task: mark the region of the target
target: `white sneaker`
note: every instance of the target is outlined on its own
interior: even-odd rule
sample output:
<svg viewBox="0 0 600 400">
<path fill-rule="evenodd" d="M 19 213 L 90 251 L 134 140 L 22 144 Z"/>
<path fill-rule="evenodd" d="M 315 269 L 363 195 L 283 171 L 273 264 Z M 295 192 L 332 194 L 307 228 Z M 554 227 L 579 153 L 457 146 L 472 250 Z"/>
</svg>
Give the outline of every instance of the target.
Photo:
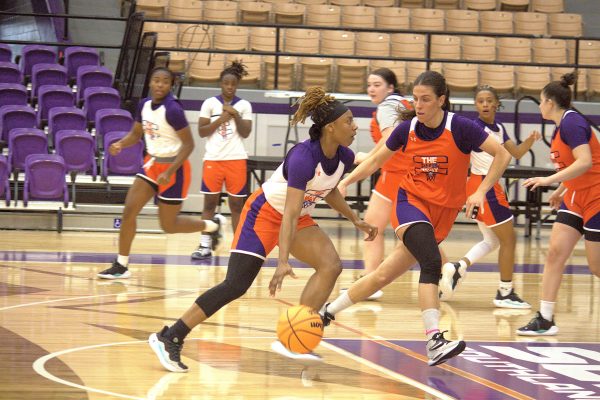
<svg viewBox="0 0 600 400">
<path fill-rule="evenodd" d="M 466 267 L 462 267 L 458 262 L 447 262 L 442 267 L 442 275 L 439 282 L 439 296 L 440 300 L 445 301 L 450 300 L 453 296 L 454 293 L 460 284 L 464 279 L 466 275 Z"/>
<path fill-rule="evenodd" d="M 426 344 L 428 359 L 429 357 L 428 365 L 433 366 L 441 364 L 461 353 L 466 348 L 466 344 L 463 340 L 451 341 L 446 340 L 443 335 L 445 331 L 436 333 Z"/>
<path fill-rule="evenodd" d="M 304 354 L 300 353 L 296 353 L 289 350 L 278 340 L 271 343 L 271 349 L 280 355 L 298 362 L 303 365 L 308 366 L 314 365 L 321 364 L 323 361 L 322 357 L 317 354 L 313 353 L 308 353 Z"/>
</svg>

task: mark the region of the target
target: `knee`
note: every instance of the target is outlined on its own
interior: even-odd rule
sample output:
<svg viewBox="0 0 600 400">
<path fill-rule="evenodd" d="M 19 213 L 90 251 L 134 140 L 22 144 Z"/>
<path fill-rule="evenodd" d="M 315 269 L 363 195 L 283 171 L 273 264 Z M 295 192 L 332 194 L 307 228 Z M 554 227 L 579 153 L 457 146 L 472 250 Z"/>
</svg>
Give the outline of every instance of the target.
<svg viewBox="0 0 600 400">
<path fill-rule="evenodd" d="M 325 274 L 332 277 L 333 279 L 337 279 L 337 277 L 341 274 L 342 270 L 342 265 L 341 261 L 337 256 L 335 259 L 331 261 L 326 263 L 322 266 L 319 268 L 319 272 Z"/>
<path fill-rule="evenodd" d="M 600 262 L 593 262 L 589 264 L 589 268 L 593 275 L 600 278 Z"/>
<path fill-rule="evenodd" d="M 229 293 L 231 300 L 233 300 L 243 296 L 247 292 L 250 287 L 252 282 L 249 284 L 236 280 L 225 279 L 222 284 L 225 285 L 227 293 Z"/>
<path fill-rule="evenodd" d="M 233 213 L 241 213 L 243 206 L 243 201 L 237 200 L 233 201 L 230 201 L 229 204 L 230 211 Z"/>
<path fill-rule="evenodd" d="M 134 210 L 136 209 L 130 206 L 126 205 L 124 208 L 122 216 L 122 218 L 124 221 L 128 221 L 136 218 L 138 213 Z"/>
<path fill-rule="evenodd" d="M 421 265 L 421 270 L 419 279 L 419 283 L 427 283 L 438 284 L 440 279 L 441 273 L 442 259 L 440 253 L 432 255 L 431 259 Z"/>
<path fill-rule="evenodd" d="M 160 220 L 160 224 L 161 228 L 164 232 L 169 234 L 173 233 L 177 233 L 175 229 L 175 225 L 176 225 L 174 221 L 166 221 Z"/>
</svg>

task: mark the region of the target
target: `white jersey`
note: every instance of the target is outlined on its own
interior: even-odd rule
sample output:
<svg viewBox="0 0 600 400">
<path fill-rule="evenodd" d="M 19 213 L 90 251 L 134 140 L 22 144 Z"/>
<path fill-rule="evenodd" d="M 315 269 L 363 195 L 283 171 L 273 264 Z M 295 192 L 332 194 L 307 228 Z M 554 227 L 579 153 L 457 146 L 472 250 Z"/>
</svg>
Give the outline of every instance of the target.
<svg viewBox="0 0 600 400">
<path fill-rule="evenodd" d="M 247 159 L 248 156 L 243 144 L 242 139 L 238 132 L 234 118 L 220 125 L 215 132 L 208 137 L 206 142 L 204 160 L 217 161 Z M 219 118 L 223 111 L 223 98 L 219 95 L 205 100 L 201 106 L 200 117 L 209 119 L 212 122 Z M 231 106 L 240 114 L 242 120 L 252 120 L 252 108 L 249 102 L 234 96 Z"/>
<path fill-rule="evenodd" d="M 182 108 L 172 96 L 168 96 L 156 109 L 153 109 L 152 100 L 150 99 L 144 101 L 140 111 L 140 121 L 142 125 L 148 154 L 154 157 L 173 157 L 178 154 L 182 143 L 176 132 L 178 130 L 168 120 L 175 121 L 180 125 L 179 129 L 187 125 Z"/>
<path fill-rule="evenodd" d="M 332 175 L 327 175 L 324 170 L 320 162 L 316 165 L 314 178 L 308 182 L 305 190 L 303 206 L 300 214 L 301 216 L 311 214 L 315 207 L 317 202 L 324 199 L 337 185 L 341 179 L 345 171 L 345 165 L 341 160 L 336 170 Z M 273 174 L 262 186 L 266 198 L 269 204 L 280 213 L 283 215 L 286 198 L 288 183 L 283 174 L 283 162 Z"/>
<path fill-rule="evenodd" d="M 471 151 L 471 173 L 478 175 L 487 175 L 494 158 L 493 156 L 483 151 Z M 502 124 L 494 122 L 494 124 L 490 126 L 479 119 L 473 121 L 483 127 L 485 131 L 488 135 L 496 140 L 501 144 L 504 144 L 509 139 Z"/>
</svg>

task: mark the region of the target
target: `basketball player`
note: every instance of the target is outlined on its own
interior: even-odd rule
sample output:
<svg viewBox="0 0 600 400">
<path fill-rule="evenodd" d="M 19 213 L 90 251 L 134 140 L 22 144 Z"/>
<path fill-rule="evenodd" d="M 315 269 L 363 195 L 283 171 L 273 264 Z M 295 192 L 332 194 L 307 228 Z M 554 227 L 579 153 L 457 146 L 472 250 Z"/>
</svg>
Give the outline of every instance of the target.
<svg viewBox="0 0 600 400">
<path fill-rule="evenodd" d="M 600 144 L 589 124 L 582 116 L 572 109 L 571 100 L 572 96 L 570 86 L 574 84 L 576 76 L 573 72 L 561 77 L 560 81 L 553 81 L 543 88 L 540 98 L 540 110 L 543 118 L 554 121 L 556 127 L 551 140 L 550 157 L 557 171 L 552 176 L 529 178 L 522 185 L 533 190 L 538 187 L 561 183 L 549 198 L 550 205 L 559 211 L 553 225 L 542 279 L 542 294 L 539 311 L 529 323 L 515 331 L 520 335 L 555 335 L 559 332 L 554 320 L 556 300 L 566 262 L 579 239 L 584 235 L 587 260 L 590 270 L 596 276 L 600 278 Z"/>
<path fill-rule="evenodd" d="M 136 233 L 136 218 L 141 210 L 154 195 L 158 197 L 158 211 L 161 228 L 168 233 L 177 233 L 207 231 L 218 238 L 220 227 L 219 222 L 179 215 L 183 200 L 187 199 L 187 194 L 191 172 L 188 158 L 194 147 L 190 129 L 182 107 L 170 92 L 175 78 L 168 68 L 158 67 L 151 72 L 149 85 L 152 96 L 142 100 L 139 104 L 134 125 L 126 136 L 112 144 L 108 150 L 113 155 L 119 154 L 121 150 L 139 142 L 144 134 L 147 152 L 142 172 L 138 173 L 127 194 L 119 234 L 119 253 L 111 267 L 97 274 L 99 278 L 107 279 L 130 278 L 130 272 L 128 268 L 131 245 Z"/>
<path fill-rule="evenodd" d="M 356 282 L 344 293 L 322 310 L 325 324 L 338 312 L 365 298 L 390 283 L 416 262 L 420 264 L 419 301 L 428 341 L 426 347 L 430 365 L 438 365 L 462 352 L 466 345 L 463 340 L 448 341 L 438 327 L 440 317 L 438 291 L 442 262 L 438 244 L 446 238 L 458 213 L 466 201 L 467 215 L 471 215 L 475 206 L 482 208 L 487 192 L 501 176 L 510 160 L 510 154 L 494 139 L 489 137 L 483 129 L 472 121 L 449 112 L 449 91 L 443 76 L 435 71 L 424 71 L 414 82 L 413 93 L 415 110 L 406 115 L 408 119 L 395 128 L 384 146 L 357 167 L 340 185 L 345 186 L 367 177 L 374 172 L 397 152 L 401 152 L 401 167 L 406 173 L 399 184 L 392 221 L 396 234 L 400 241 L 394 250 L 377 269 Z M 494 157 L 489 173 L 474 193 L 466 200 L 466 183 L 471 151 L 480 148 Z"/>
<path fill-rule="evenodd" d="M 317 201 L 325 200 L 330 206 L 348 219 L 360 230 L 368 234 L 366 240 L 373 240 L 377 233 L 377 228 L 361 221 L 350 208 L 336 187 L 343 174 L 350 169 L 354 161 L 354 154 L 348 147 L 354 140 L 357 128 L 350 110 L 342 103 L 329 96 L 319 87 L 312 87 L 307 90 L 291 123 L 304 122 L 309 115 L 314 122 L 309 132 L 311 139 L 298 144 L 289 151 L 282 163 L 267 182 L 250 196 L 245 204 L 233 243 L 226 276 L 223 282 L 202 294 L 175 324 L 151 335 L 148 341 L 165 369 L 175 372 L 186 372 L 188 368 L 181 362 L 180 355 L 184 339 L 192 329 L 227 304 L 243 295 L 249 288 L 259 272 L 267 256 L 275 246 L 279 246 L 278 264 L 269 285 L 269 293 L 273 296 L 281 289 L 283 280 L 287 276 L 296 277 L 288 261 L 290 254 L 313 267 L 315 272 L 309 279 L 300 298 L 300 303 L 317 310 L 321 308 L 330 294 L 341 271 L 341 262 L 331 240 L 319 227 L 310 215 Z M 281 343 L 275 342 L 274 349 L 283 355 L 305 361 L 317 360 L 321 358 L 314 354 L 294 354 L 285 349 Z"/>
<path fill-rule="evenodd" d="M 384 164 L 381 170 L 381 174 L 370 197 L 365 215 L 365 221 L 377 227 L 379 234 L 373 241 L 365 241 L 364 246 L 364 273 L 360 276 L 373 272 L 384 259 L 384 230 L 390 222 L 390 217 L 397 192 L 398 183 L 402 175 L 400 168 L 400 154 L 396 154 Z M 385 142 L 400 120 L 399 113 L 408 108 L 412 108 L 409 102 L 399 94 L 397 78 L 394 72 L 387 68 L 379 68 L 369 74 L 367 84 L 367 92 L 373 103 L 377 105 L 377 110 L 373 112 L 370 128 L 371 135 L 376 145 L 369 153 L 358 152 L 354 163 L 359 163 L 378 150 Z M 384 293 L 379 290 L 367 298 L 373 300 L 379 299 Z"/>
<path fill-rule="evenodd" d="M 439 287 L 441 300 L 449 300 L 460 283 L 465 276 L 467 267 L 499 247 L 498 262 L 500 273 L 500 281 L 496 296 L 493 302 L 496 307 L 519 309 L 526 309 L 531 308 L 530 304 L 522 300 L 513 289 L 512 279 L 514 267 L 516 240 L 513 221 L 513 216 L 504 190 L 499 181 L 487 192 L 483 207 L 486 212 L 477 214 L 476 218 L 479 228 L 483 235 L 483 240 L 471 248 L 464 257 L 457 262 L 447 262 L 442 267 L 442 276 Z M 479 115 L 475 122 L 506 148 L 513 157 L 520 159 L 542 135 L 534 130 L 525 141 L 518 145 L 509 138 L 503 125 L 495 120 L 496 113 L 501 104 L 496 89 L 486 85 L 478 88 L 475 94 L 475 105 Z M 471 153 L 471 173 L 467 182 L 467 196 L 472 195 L 487 174 L 493 159 L 490 155 L 477 149 Z"/>
<path fill-rule="evenodd" d="M 200 137 L 207 138 L 203 166 L 201 193 L 204 193 L 204 203 L 202 216 L 207 219 L 214 218 L 216 209 L 219 203 L 222 187 L 224 182 L 228 197 L 228 203 L 231 214 L 232 227 L 235 232 L 247 192 L 246 184 L 247 154 L 242 140 L 249 137 L 252 127 L 252 108 L 249 102 L 236 96 L 236 92 L 241 79 L 248 74 L 244 65 L 239 61 L 235 61 L 221 72 L 220 76 L 221 94 L 207 99 L 203 102 L 198 123 L 198 129 Z M 192 259 L 204 259 L 212 257 L 212 250 L 217 246 L 212 241 L 212 236 L 209 232 L 205 232 L 201 235 L 199 247 L 192 254 Z M 225 220 L 219 215 L 220 220 Z"/>
</svg>

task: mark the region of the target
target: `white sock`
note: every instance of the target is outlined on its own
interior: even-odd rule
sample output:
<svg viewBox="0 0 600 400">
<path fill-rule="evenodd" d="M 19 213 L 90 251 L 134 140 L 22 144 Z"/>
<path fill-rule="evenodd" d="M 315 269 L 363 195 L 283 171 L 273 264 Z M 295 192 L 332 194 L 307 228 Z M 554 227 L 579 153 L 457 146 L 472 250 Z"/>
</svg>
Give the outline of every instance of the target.
<svg viewBox="0 0 600 400">
<path fill-rule="evenodd" d="M 458 262 L 460 266 L 459 268 L 461 267 L 466 269 L 468 265 L 467 266 L 467 262 L 462 259 L 461 258 Z"/>
<path fill-rule="evenodd" d="M 347 290 L 327 306 L 327 311 L 333 315 L 335 315 L 339 312 L 349 307 L 354 304 L 350 298 Z"/>
<path fill-rule="evenodd" d="M 478 221 L 478 225 L 480 230 L 483 234 L 484 240 L 476 244 L 466 253 L 465 257 L 473 264 L 494 250 L 499 246 L 499 241 L 497 237 L 491 229 L 484 224 Z"/>
<path fill-rule="evenodd" d="M 211 236 L 206 234 L 202 234 L 200 240 L 200 245 L 203 247 L 211 247 L 212 245 L 212 238 Z"/>
<path fill-rule="evenodd" d="M 540 312 L 543 318 L 551 322 L 554 314 L 555 302 L 543 301 L 542 299 L 540 302 Z"/>
<path fill-rule="evenodd" d="M 210 220 L 203 220 L 204 224 L 205 222 L 205 227 L 204 232 L 214 232 L 218 230 L 219 226 L 218 224 Z"/>
<path fill-rule="evenodd" d="M 500 295 L 504 297 L 509 295 L 513 289 L 513 285 L 512 281 L 504 282 L 506 281 L 500 281 L 499 286 Z"/>
<path fill-rule="evenodd" d="M 425 333 L 428 340 L 432 338 L 434 334 L 439 332 L 439 325 L 440 313 L 439 309 L 427 309 L 422 312 L 422 316 L 425 328 Z"/>
<path fill-rule="evenodd" d="M 125 267 L 127 267 L 128 266 L 129 256 L 118 255 L 117 260 L 118 263 Z"/>
</svg>

